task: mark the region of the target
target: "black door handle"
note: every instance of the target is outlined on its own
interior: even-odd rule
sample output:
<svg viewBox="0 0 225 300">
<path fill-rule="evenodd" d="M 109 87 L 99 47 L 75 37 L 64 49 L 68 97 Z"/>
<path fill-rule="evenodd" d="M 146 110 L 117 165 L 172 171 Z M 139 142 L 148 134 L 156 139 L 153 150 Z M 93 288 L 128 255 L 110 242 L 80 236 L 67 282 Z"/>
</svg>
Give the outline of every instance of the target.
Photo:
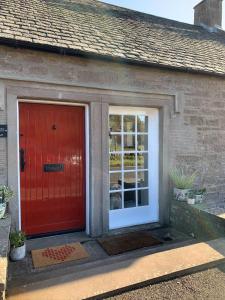
<svg viewBox="0 0 225 300">
<path fill-rule="evenodd" d="M 24 172 L 25 166 L 26 162 L 25 164 L 25 152 L 23 148 L 21 148 L 20 151 L 20 171 L 23 172 Z"/>
</svg>

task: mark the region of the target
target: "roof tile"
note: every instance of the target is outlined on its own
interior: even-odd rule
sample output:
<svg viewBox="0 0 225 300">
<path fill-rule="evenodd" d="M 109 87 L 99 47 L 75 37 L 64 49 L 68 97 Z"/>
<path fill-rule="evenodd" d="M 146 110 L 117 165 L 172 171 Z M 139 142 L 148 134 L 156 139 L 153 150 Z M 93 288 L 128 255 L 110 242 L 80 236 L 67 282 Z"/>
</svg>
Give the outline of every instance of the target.
<svg viewBox="0 0 225 300">
<path fill-rule="evenodd" d="M 13 39 L 19 41 L 27 41 L 38 44 L 85 51 L 85 52 L 133 61 L 195 71 L 211 72 L 216 74 L 225 75 L 225 32 L 220 30 L 216 33 L 210 33 L 200 27 L 166 19 L 107 4 L 94 0 L 0 0 L 0 38 L 9 39 Z"/>
</svg>

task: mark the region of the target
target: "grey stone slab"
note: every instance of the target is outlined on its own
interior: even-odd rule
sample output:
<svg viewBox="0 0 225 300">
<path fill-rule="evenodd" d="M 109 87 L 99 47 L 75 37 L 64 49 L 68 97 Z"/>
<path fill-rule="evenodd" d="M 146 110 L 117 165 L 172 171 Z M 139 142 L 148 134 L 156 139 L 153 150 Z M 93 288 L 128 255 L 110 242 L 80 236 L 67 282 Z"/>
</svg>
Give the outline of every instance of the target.
<svg viewBox="0 0 225 300">
<path fill-rule="evenodd" d="M 57 276 L 74 272 L 81 272 L 82 270 L 112 263 L 133 257 L 140 257 L 150 253 L 154 253 L 160 251 L 164 251 L 170 248 L 181 246 L 181 243 L 189 243 L 193 241 L 184 234 L 172 228 L 166 227 L 151 230 L 152 235 L 164 242 L 162 246 L 158 246 L 140 249 L 115 256 L 109 257 L 102 247 L 98 244 L 97 240 L 88 238 L 85 233 L 74 233 L 61 235 L 57 236 L 34 239 L 27 241 L 27 247 L 28 251 L 25 259 L 17 262 L 9 262 L 8 282 L 9 288 L 22 285 L 21 284 L 34 282 L 37 280 L 42 280 L 53 276 Z M 61 264 L 54 265 L 38 269 L 34 269 L 30 251 L 33 249 L 37 249 L 65 244 L 67 242 L 81 242 L 89 254 L 88 258 L 81 260 L 68 262 Z M 170 241 L 164 241 L 164 237 L 169 235 L 173 239 Z"/>
<path fill-rule="evenodd" d="M 65 300 L 69 299 L 78 300 L 94 297 L 100 297 L 116 291 L 122 291 L 129 288 L 172 278 L 179 275 L 183 275 L 198 270 L 217 265 L 225 261 L 225 240 L 222 238 L 207 242 L 197 243 L 165 251 L 139 257 L 128 258 L 122 261 L 118 261 L 110 264 L 106 264 L 84 270 L 78 273 L 72 273 L 55 278 L 49 278 L 48 280 L 38 281 L 18 287 L 11 288 L 8 294 L 8 300 L 27 300 L 46 299 Z"/>
</svg>

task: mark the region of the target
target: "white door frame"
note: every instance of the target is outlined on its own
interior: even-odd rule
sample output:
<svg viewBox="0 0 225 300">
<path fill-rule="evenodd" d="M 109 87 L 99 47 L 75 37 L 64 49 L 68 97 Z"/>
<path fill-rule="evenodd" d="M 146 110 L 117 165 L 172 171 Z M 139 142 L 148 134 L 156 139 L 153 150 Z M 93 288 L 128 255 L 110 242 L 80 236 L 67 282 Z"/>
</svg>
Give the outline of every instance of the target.
<svg viewBox="0 0 225 300">
<path fill-rule="evenodd" d="M 45 104 L 60 105 L 77 106 L 81 106 L 85 107 L 85 153 L 86 175 L 86 198 L 85 202 L 86 212 L 86 234 L 90 234 L 90 223 L 89 218 L 90 214 L 89 193 L 89 108 L 88 104 L 68 102 L 51 101 L 39 100 L 34 100 L 18 99 L 17 102 L 17 151 L 18 167 L 17 165 L 19 177 L 18 178 L 18 203 L 19 211 L 18 209 L 19 229 L 21 230 L 22 223 L 21 216 L 21 207 L 20 180 L 20 168 L 19 147 L 19 104 L 22 103 L 36 103 Z"/>
<path fill-rule="evenodd" d="M 148 125 L 148 173 L 149 201 L 149 206 L 139 206 L 132 208 L 126 208 L 111 210 L 109 210 L 109 229 L 115 229 L 125 227 L 150 223 L 157 222 L 159 221 L 159 110 L 155 108 L 127 107 L 114 106 L 110 106 L 109 110 L 109 114 L 128 115 L 147 115 L 149 120 Z M 124 172 L 123 167 L 122 168 L 122 172 Z"/>
</svg>

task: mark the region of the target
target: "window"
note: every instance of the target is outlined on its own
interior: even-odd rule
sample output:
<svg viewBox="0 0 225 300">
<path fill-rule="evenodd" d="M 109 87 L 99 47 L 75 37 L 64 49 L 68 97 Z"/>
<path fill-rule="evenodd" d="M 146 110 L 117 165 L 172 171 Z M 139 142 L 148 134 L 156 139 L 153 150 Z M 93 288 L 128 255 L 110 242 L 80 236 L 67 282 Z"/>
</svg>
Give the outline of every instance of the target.
<svg viewBox="0 0 225 300">
<path fill-rule="evenodd" d="M 148 116 L 140 114 L 109 114 L 109 146 L 110 154 L 109 152 L 110 182 L 110 210 L 125 209 L 149 205 L 149 128 L 149 121 Z"/>
</svg>

